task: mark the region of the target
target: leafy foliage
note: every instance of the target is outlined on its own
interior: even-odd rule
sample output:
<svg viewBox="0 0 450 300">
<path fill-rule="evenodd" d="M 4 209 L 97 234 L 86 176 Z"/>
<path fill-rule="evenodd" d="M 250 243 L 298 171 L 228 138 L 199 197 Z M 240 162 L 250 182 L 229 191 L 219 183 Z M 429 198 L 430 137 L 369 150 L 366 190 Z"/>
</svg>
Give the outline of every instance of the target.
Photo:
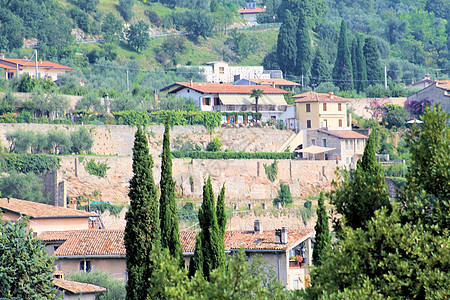
<svg viewBox="0 0 450 300">
<path fill-rule="evenodd" d="M 222 142 L 219 138 L 220 137 L 215 136 L 211 141 L 212 142 L 209 142 L 207 146 L 206 151 L 215 152 L 219 152 L 221 149 L 223 143 Z"/>
<path fill-rule="evenodd" d="M 152 171 L 153 166 L 153 162 L 152 158 L 149 154 L 148 141 L 139 126 L 135 136 L 135 141 L 133 149 L 133 176 L 130 182 L 130 188 L 129 195 L 131 202 L 130 207 L 125 217 L 127 222 L 125 230 L 124 242 L 126 249 L 126 260 L 128 273 L 127 290 L 127 299 L 146 299 L 149 292 L 150 283 L 147 280 L 153 276 L 154 265 L 150 259 L 150 254 L 153 249 L 159 249 L 160 241 L 160 227 L 157 194 Z"/>
<path fill-rule="evenodd" d="M 274 182 L 276 180 L 278 171 L 277 161 L 275 160 L 272 164 L 268 165 L 264 164 L 264 166 L 265 172 L 268 178 L 271 182 Z"/>
<path fill-rule="evenodd" d="M 95 162 L 94 158 L 86 162 L 84 159 L 83 161 L 85 168 L 85 169 L 89 174 L 94 175 L 100 178 L 105 178 L 106 174 L 106 171 L 111 168 L 105 163 L 99 162 Z"/>
<path fill-rule="evenodd" d="M 92 284 L 106 288 L 107 292 L 97 296 L 96 299 L 99 300 L 118 300 L 125 299 L 126 295 L 126 290 L 124 285 L 121 281 L 114 279 L 110 278 L 109 274 L 95 270 L 89 273 L 81 272 L 73 273 L 69 275 L 70 280 L 86 283 Z"/>
<path fill-rule="evenodd" d="M 283 184 L 280 184 L 280 189 L 278 193 L 278 196 L 273 200 L 273 204 L 276 205 L 278 204 L 276 203 L 281 203 L 282 206 L 286 206 L 293 203 L 293 199 L 290 190 L 289 185 L 285 184 L 281 183 Z"/>
<path fill-rule="evenodd" d="M 142 20 L 140 20 L 136 23 L 131 25 L 126 33 L 126 37 L 129 45 L 131 48 L 137 52 L 139 52 L 143 49 L 145 49 L 148 45 L 150 40 L 149 33 L 149 25 Z"/>
<path fill-rule="evenodd" d="M 281 26 L 277 42 L 277 48 L 278 64 L 280 68 L 284 74 L 293 74 L 295 71 L 295 65 L 297 52 L 296 35 L 296 24 L 291 12 L 287 9 Z"/>
<path fill-rule="evenodd" d="M 179 262 L 180 268 L 184 268 L 185 267 L 182 248 L 180 240 L 176 202 L 175 199 L 175 182 L 172 173 L 172 159 L 170 149 L 170 127 L 169 125 L 171 116 L 168 114 L 165 124 L 165 130 L 163 140 L 163 149 L 161 167 L 161 175 L 160 188 L 161 192 L 159 202 L 159 212 L 161 231 L 161 244 L 162 248 L 167 248 L 172 256 Z"/>
<path fill-rule="evenodd" d="M 0 297 L 7 299 L 34 299 L 38 298 L 47 299 L 57 299 L 53 285 L 53 259 L 47 253 L 42 241 L 33 237 L 33 232 L 27 229 L 27 223 L 23 220 L 14 224 L 9 221 L 0 220 Z"/>
<path fill-rule="evenodd" d="M 0 178 L 0 189 L 2 197 L 7 197 L 21 199 L 30 201 L 44 203 L 48 203 L 49 199 L 44 196 L 44 184 L 43 179 L 39 178 L 35 173 L 29 172 L 25 174 L 14 171 L 9 171 L 9 175 L 2 175 Z"/>
<path fill-rule="evenodd" d="M 31 172 L 37 174 L 44 174 L 50 171 L 59 169 L 60 165 L 60 158 L 51 155 L 37 154 L 19 154 L 5 153 L 1 155 L 2 161 L 2 166 L 5 166 L 7 170 L 14 170 L 18 172 L 25 173 Z"/>
<path fill-rule="evenodd" d="M 344 20 L 342 20 L 340 28 L 340 32 L 337 52 L 336 59 L 332 73 L 334 84 L 342 90 L 347 91 L 351 91 L 353 87 L 353 73 L 350 52 L 348 42 L 347 32 L 347 28 L 346 24 Z"/>
</svg>

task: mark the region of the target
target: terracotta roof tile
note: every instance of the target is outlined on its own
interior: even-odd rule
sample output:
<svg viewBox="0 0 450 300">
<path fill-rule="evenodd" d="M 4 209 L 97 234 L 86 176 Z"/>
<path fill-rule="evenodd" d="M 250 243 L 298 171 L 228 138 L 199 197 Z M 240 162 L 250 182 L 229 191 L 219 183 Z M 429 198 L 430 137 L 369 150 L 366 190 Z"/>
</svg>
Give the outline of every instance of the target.
<svg viewBox="0 0 450 300">
<path fill-rule="evenodd" d="M 95 230 L 82 230 L 51 232 L 43 232 L 37 236 L 45 242 L 60 241 L 65 241 L 52 254 L 56 256 L 73 256 L 80 255 L 87 256 L 102 255 L 106 256 L 113 255 L 118 255 L 125 256 L 126 252 L 123 240 L 124 238 L 124 230 L 116 230 L 99 229 Z M 238 230 L 226 231 L 225 236 L 225 250 L 227 251 L 240 248 L 242 245 L 245 249 L 258 250 L 286 250 L 296 245 L 298 241 L 312 234 L 313 229 L 288 229 L 288 242 L 284 244 L 275 243 L 275 230 L 267 230 L 260 234 L 256 234 L 252 231 Z M 180 239 L 184 253 L 193 253 L 195 248 L 195 240 L 199 230 L 180 230 Z"/>
<path fill-rule="evenodd" d="M 294 95 L 293 98 L 294 99 L 296 103 L 309 102 L 350 102 L 350 100 L 330 94 L 318 93 L 314 92 L 310 91 L 312 92 L 301 93 L 303 94 Z"/>
<path fill-rule="evenodd" d="M 78 210 L 50 205 L 34 202 L 23 200 L 16 199 L 12 198 L 0 198 L 0 210 L 7 211 L 20 215 L 18 214 L 29 216 L 32 218 L 70 218 L 89 217 L 96 216 L 96 214 L 88 212 L 82 210 Z"/>
<path fill-rule="evenodd" d="M 332 135 L 337 137 L 346 139 L 347 138 L 353 138 L 368 139 L 368 137 L 364 135 L 354 131 L 350 130 L 330 130 L 318 129 L 319 132 L 322 132 L 327 134 Z"/>
<path fill-rule="evenodd" d="M 91 230 L 82 230 L 64 231 L 58 232 L 54 231 L 44 232 L 36 236 L 46 242 L 55 241 L 64 241 L 64 243 L 56 249 L 53 255 L 58 256 L 70 256 L 85 255 L 89 256 L 104 255 L 106 256 L 111 255 L 120 255 L 124 256 L 126 252 L 124 244 L 124 230 L 93 229 Z"/>
<path fill-rule="evenodd" d="M 91 284 L 72 281 L 60 279 L 53 279 L 53 284 L 57 287 L 68 291 L 74 294 L 89 293 L 93 293 L 106 292 L 107 290 L 106 288 Z"/>
<path fill-rule="evenodd" d="M 194 82 L 192 85 L 188 82 L 178 82 L 161 90 L 163 91 L 177 85 L 180 87 L 190 88 L 197 91 L 205 93 L 231 94 L 250 94 L 253 89 L 262 89 L 264 94 L 285 94 L 289 92 L 267 85 L 238 85 L 214 83 L 202 83 Z"/>
<path fill-rule="evenodd" d="M 0 63 L 3 63 L 1 62 L 17 65 L 18 63 L 19 67 L 19 68 L 24 67 L 33 67 L 33 69 L 36 65 L 35 61 L 28 60 L 22 59 L 8 59 L 4 58 L 6 59 L 0 59 Z M 38 68 L 52 69 L 56 69 L 73 70 L 73 68 L 66 66 L 47 61 L 38 61 Z"/>
</svg>

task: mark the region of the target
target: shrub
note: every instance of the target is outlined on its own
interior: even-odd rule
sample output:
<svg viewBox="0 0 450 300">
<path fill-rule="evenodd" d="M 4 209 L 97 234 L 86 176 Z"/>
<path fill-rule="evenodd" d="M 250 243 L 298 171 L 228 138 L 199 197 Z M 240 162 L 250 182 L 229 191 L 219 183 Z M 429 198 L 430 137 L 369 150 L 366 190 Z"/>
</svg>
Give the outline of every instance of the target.
<svg viewBox="0 0 450 300">
<path fill-rule="evenodd" d="M 18 172 L 27 173 L 32 172 L 36 174 L 44 174 L 50 171 L 59 169 L 60 165 L 60 158 L 51 155 L 41 154 L 20 154 L 4 153 L 1 158 L 1 165 L 8 170 L 14 170 Z"/>
<path fill-rule="evenodd" d="M 272 164 L 268 165 L 264 164 L 264 166 L 265 172 L 268 178 L 271 182 L 274 182 L 276 180 L 277 176 L 278 169 L 277 165 L 277 161 L 274 161 Z"/>
<path fill-rule="evenodd" d="M 87 162 L 83 161 L 84 167 L 85 165 L 85 169 L 90 175 L 94 175 L 100 178 L 104 178 L 106 175 L 106 171 L 111 168 L 105 163 L 101 163 L 101 162 L 96 163 L 94 159 L 92 159 Z"/>
<path fill-rule="evenodd" d="M 214 137 L 210 143 L 208 143 L 206 150 L 207 151 L 217 152 L 221 150 L 222 145 L 222 141 L 216 136 L 217 137 Z"/>
<path fill-rule="evenodd" d="M 281 184 L 280 187 L 280 191 L 279 189 L 278 195 L 273 201 L 274 206 L 276 206 L 279 201 L 283 207 L 290 204 L 293 203 L 293 199 L 290 190 L 289 185 L 285 184 Z"/>
</svg>

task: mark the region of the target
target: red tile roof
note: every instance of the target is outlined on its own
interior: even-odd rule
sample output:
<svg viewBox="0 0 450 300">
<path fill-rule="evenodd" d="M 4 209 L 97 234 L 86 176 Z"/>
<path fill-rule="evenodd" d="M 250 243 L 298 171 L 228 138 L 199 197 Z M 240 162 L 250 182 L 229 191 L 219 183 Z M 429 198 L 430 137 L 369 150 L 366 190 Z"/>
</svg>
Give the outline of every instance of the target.
<svg viewBox="0 0 450 300">
<path fill-rule="evenodd" d="M 303 94 L 294 95 L 293 98 L 294 99 L 296 103 L 309 102 L 350 102 L 350 100 L 340 97 L 334 95 L 329 93 L 330 94 L 318 93 L 314 92 L 310 91 L 312 92 L 301 93 Z"/>
<path fill-rule="evenodd" d="M 126 252 L 124 244 L 124 230 L 91 229 L 93 230 L 83 230 L 61 231 L 60 232 L 52 231 L 44 232 L 36 236 L 46 242 L 65 241 L 52 254 L 56 256 L 76 256 L 80 255 L 87 256 L 117 256 L 115 255 L 125 256 Z"/>
<path fill-rule="evenodd" d="M 354 138 L 364 139 L 368 139 L 368 137 L 364 135 L 354 131 L 350 130 L 330 130 L 318 129 L 319 132 L 322 132 L 330 135 L 335 136 L 339 138 L 347 139 Z"/>
<path fill-rule="evenodd" d="M 106 292 L 107 290 L 106 288 L 91 284 L 72 281 L 60 279 L 53 279 L 53 284 L 57 287 L 68 291 L 74 294 L 78 294 L 95 293 Z"/>
<path fill-rule="evenodd" d="M 181 88 L 188 88 L 204 93 L 230 94 L 251 94 L 253 89 L 262 89 L 264 94 L 285 94 L 289 93 L 289 92 L 267 85 L 234 85 L 230 84 L 210 83 L 202 83 L 193 82 L 192 85 L 188 82 L 177 82 L 172 85 L 161 90 L 161 91 L 168 90 L 172 88 L 177 86 Z"/>
<path fill-rule="evenodd" d="M 28 216 L 32 218 L 79 218 L 83 217 L 85 218 L 95 216 L 97 215 L 95 214 L 81 210 L 77 210 L 39 203 L 11 198 L 0 198 L 0 210 L 6 211 L 20 215 L 20 214 Z"/>
<path fill-rule="evenodd" d="M 45 242 L 63 241 L 62 245 L 55 250 L 52 255 L 59 257 L 64 256 L 125 256 L 126 252 L 124 244 L 124 230 L 114 230 L 101 229 L 97 230 L 84 230 L 43 232 L 37 236 Z M 260 234 L 256 234 L 252 231 L 238 230 L 226 231 L 225 238 L 225 251 L 239 249 L 242 245 L 244 249 L 255 250 L 286 250 L 296 245 L 302 239 L 312 234 L 313 229 L 288 229 L 288 242 L 284 244 L 275 243 L 275 230 L 267 230 Z M 194 253 L 195 245 L 196 236 L 199 231 L 195 230 L 180 230 L 180 239 L 184 253 Z"/>
<path fill-rule="evenodd" d="M 37 62 L 26 59 L 8 59 L 4 58 L 6 59 L 0 59 L 0 66 L 2 67 L 7 64 L 9 65 L 13 65 L 14 69 L 17 68 L 14 66 L 19 65 L 19 69 L 21 69 L 25 67 L 28 68 L 34 68 L 36 67 L 36 63 Z M 73 68 L 66 66 L 47 61 L 38 61 L 38 68 L 51 69 L 73 70 Z"/>
<path fill-rule="evenodd" d="M 263 8 L 257 7 L 254 8 L 242 8 L 237 11 L 238 13 L 243 14 L 258 13 L 262 13 L 267 11 Z"/>
</svg>

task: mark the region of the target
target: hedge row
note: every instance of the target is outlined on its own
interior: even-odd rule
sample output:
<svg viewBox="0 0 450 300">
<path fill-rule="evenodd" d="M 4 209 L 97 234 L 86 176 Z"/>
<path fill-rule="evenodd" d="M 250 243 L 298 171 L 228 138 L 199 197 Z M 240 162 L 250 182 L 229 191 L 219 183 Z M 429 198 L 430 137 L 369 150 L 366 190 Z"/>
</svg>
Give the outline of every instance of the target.
<svg viewBox="0 0 450 300">
<path fill-rule="evenodd" d="M 165 122 L 168 114 L 172 114 L 171 125 L 202 125 L 208 128 L 214 128 L 220 126 L 222 117 L 220 113 L 215 111 L 211 112 L 197 111 L 157 111 L 148 113 L 146 112 L 128 110 L 114 113 L 116 119 L 116 123 L 120 125 L 133 125 L 131 126 L 139 125 L 162 124 Z"/>
<path fill-rule="evenodd" d="M 280 153 L 274 152 L 252 152 L 254 153 L 246 152 L 218 152 L 192 151 L 188 152 L 182 151 L 171 151 L 173 158 L 181 158 L 204 159 L 278 159 L 276 160 L 284 159 L 292 159 L 295 157 L 295 153 L 290 153 L 284 152 Z"/>
<path fill-rule="evenodd" d="M 13 170 L 24 173 L 32 172 L 38 175 L 47 173 L 49 171 L 57 170 L 60 166 L 60 158 L 56 156 L 52 155 L 40 154 L 22 154 L 4 153 L 1 158 L 7 170 Z"/>
</svg>

